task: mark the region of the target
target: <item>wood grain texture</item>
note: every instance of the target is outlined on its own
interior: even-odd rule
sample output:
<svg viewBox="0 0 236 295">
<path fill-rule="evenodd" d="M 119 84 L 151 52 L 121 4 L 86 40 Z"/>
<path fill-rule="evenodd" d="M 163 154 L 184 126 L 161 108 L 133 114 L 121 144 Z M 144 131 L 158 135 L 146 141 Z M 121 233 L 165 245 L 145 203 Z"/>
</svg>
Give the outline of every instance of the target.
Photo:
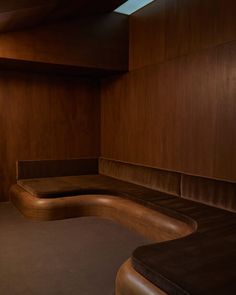
<svg viewBox="0 0 236 295">
<path fill-rule="evenodd" d="M 99 135 L 100 131 L 99 114 L 99 83 L 95 80 L 87 80 L 64 77 L 44 76 L 29 74 L 5 72 L 1 72 L 0 79 L 0 147 L 0 200 L 8 200 L 8 191 L 11 184 L 15 182 L 15 166 L 16 160 L 47 159 L 63 159 L 83 157 L 97 157 L 99 154 Z"/>
<path fill-rule="evenodd" d="M 26 161 L 22 160 L 17 162 L 16 169 L 16 180 L 23 179 L 39 178 L 48 177 L 55 177 L 77 175 L 98 174 L 98 158 L 91 159 L 93 158 L 79 158 L 81 159 L 77 159 L 45 160 L 30 160 Z"/>
<path fill-rule="evenodd" d="M 157 191 L 166 194 L 192 200 L 230 211 L 236 212 L 236 183 L 200 177 L 162 170 L 156 168 L 134 164 L 102 158 L 99 158 L 99 173 L 107 176 L 143 186 Z"/>
<path fill-rule="evenodd" d="M 195 231 L 195 228 L 188 224 L 180 220 L 171 217 L 127 199 L 121 198 L 116 196 L 99 194 L 75 196 L 67 196 L 63 198 L 44 199 L 40 199 L 32 195 L 17 185 L 16 185 L 11 188 L 11 200 L 16 207 L 27 217 L 33 220 L 50 220 L 63 219 L 72 217 L 97 216 L 113 220 L 123 225 L 128 228 L 137 232 L 151 240 L 161 242 L 180 238 L 188 235 Z"/>
<path fill-rule="evenodd" d="M 105 175 L 114 178 L 126 181 L 146 187 L 175 196 L 180 196 L 180 187 L 181 175 L 178 173 L 156 169 L 150 167 L 146 167 L 138 165 L 135 165 L 118 161 L 111 160 L 103 158 L 99 158 L 99 174 Z"/>
<path fill-rule="evenodd" d="M 152 64 L 164 61 L 165 59 L 165 52 L 166 48 L 165 41 L 166 30 L 165 29 L 166 25 L 165 14 L 165 0 L 161 0 L 159 1 L 155 1 L 142 9 L 133 14 L 130 18 L 129 51 L 129 66 L 130 70 L 146 66 Z"/>
<path fill-rule="evenodd" d="M 96 1 L 74 0 L 20 0 L 22 1 L 14 0 L 2 0 L 0 4 L 0 31 L 2 32 L 12 30 L 17 30 L 31 26 L 34 26 L 42 23 L 55 21 L 62 20 L 66 18 L 76 17 L 84 15 L 93 15 L 101 13 L 105 13 L 113 11 L 113 10 L 124 2 L 124 0 L 115 0 L 111 1 L 107 0 Z"/>
<path fill-rule="evenodd" d="M 102 92 L 102 157 L 184 173 L 234 181 L 236 180 L 236 164 L 235 151 L 236 147 L 234 121 L 236 113 L 235 105 L 236 81 L 235 73 L 236 55 L 236 19 L 234 15 L 236 4 L 235 0 L 166 0 L 154 2 L 130 16 L 130 60 L 129 65 L 131 73 L 104 80 Z"/>
<path fill-rule="evenodd" d="M 235 66 L 236 62 L 236 41 L 207 49 L 199 53 L 181 57 L 163 63 L 142 68 L 123 75 L 104 80 L 103 84 L 102 105 L 102 157 L 145 165 L 167 170 L 208 177 L 236 181 L 236 131 L 234 124 L 236 113 L 236 104 L 235 100 L 236 86 Z"/>
<path fill-rule="evenodd" d="M 124 71 L 128 69 L 128 19 L 126 16 L 114 13 L 109 13 L 91 17 L 84 17 L 74 20 L 70 20 L 62 23 L 50 24 L 22 31 L 6 33 L 0 35 L 0 58 L 6 61 L 16 60 L 24 62 L 36 62 L 46 64 L 54 64 L 58 66 L 75 66 L 81 68 Z"/>
<path fill-rule="evenodd" d="M 158 63 L 181 56 L 197 52 L 206 48 L 213 47 L 236 39 L 236 23 L 235 19 L 236 3 L 234 0 L 160 0 L 154 2 L 133 14 L 130 19 L 130 70 Z"/>
<path fill-rule="evenodd" d="M 228 182 L 209 179 L 187 175 L 181 175 L 181 197 L 195 201 L 211 205 L 216 207 L 225 209 L 236 213 L 236 184 Z"/>
<path fill-rule="evenodd" d="M 136 272 L 132 265 L 132 263 L 131 259 L 128 259 L 119 269 L 116 278 L 116 285 L 115 294 L 118 295 L 169 295 L 163 291 L 149 281 L 143 276 L 140 273 Z"/>
</svg>

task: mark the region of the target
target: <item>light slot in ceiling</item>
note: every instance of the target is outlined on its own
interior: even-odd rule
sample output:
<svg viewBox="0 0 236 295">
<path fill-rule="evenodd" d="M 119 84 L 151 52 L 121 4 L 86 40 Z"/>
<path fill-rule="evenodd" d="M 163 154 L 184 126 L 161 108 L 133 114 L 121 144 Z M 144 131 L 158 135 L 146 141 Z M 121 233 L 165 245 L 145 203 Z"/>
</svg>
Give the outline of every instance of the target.
<svg viewBox="0 0 236 295">
<path fill-rule="evenodd" d="M 115 10 L 115 12 L 123 14 L 130 15 L 140 9 L 152 2 L 155 0 L 129 0 L 127 1 Z"/>
</svg>

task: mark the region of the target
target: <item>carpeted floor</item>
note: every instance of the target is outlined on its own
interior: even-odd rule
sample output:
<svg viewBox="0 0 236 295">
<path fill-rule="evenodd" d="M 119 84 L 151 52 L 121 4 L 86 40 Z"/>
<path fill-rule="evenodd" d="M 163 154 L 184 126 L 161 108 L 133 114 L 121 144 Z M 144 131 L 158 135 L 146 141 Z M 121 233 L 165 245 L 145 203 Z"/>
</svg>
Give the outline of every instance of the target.
<svg viewBox="0 0 236 295">
<path fill-rule="evenodd" d="M 25 219 L 10 203 L 0 203 L 0 295 L 110 295 L 114 294 L 114 284 L 116 273 L 120 265 L 130 256 L 133 249 L 138 246 L 149 242 L 144 238 L 136 234 L 113 222 L 103 219 L 92 217 L 77 218 L 57 221 L 41 222 L 35 222 Z"/>
</svg>

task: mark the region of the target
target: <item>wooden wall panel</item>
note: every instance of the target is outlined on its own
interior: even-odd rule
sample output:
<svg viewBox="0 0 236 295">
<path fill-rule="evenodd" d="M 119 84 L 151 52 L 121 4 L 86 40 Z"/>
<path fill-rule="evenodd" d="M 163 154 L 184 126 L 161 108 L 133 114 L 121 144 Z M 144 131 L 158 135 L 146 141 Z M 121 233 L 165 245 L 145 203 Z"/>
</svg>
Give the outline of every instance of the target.
<svg viewBox="0 0 236 295">
<path fill-rule="evenodd" d="M 149 166 L 172 171 L 176 171 L 213 178 L 236 181 L 236 131 L 234 122 L 236 117 L 236 40 L 236 19 L 233 15 L 236 1 L 207 0 L 201 1 L 170 0 L 166 1 L 157 1 L 131 16 L 130 23 L 130 73 L 104 80 L 102 95 L 102 157 Z"/>
<path fill-rule="evenodd" d="M 236 132 L 233 119 L 236 115 L 235 86 L 236 41 L 192 56 L 188 56 L 173 60 L 166 63 L 134 71 L 124 76 L 107 80 L 104 84 L 102 110 L 102 146 L 103 156 L 110 158 L 157 167 L 165 169 L 206 176 L 236 180 L 236 160 L 234 150 L 236 150 Z"/>
<path fill-rule="evenodd" d="M 180 191 L 181 175 L 178 173 L 160 170 L 145 166 L 135 165 L 128 163 L 106 159 L 104 158 L 99 158 L 99 174 L 106 175 L 110 177 L 126 181 L 128 179 L 129 182 L 153 189 L 165 193 L 176 196 L 180 196 Z"/>
<path fill-rule="evenodd" d="M 162 62 L 165 58 L 165 52 L 166 48 L 165 43 L 165 37 L 166 33 L 165 29 L 166 25 L 165 8 L 165 0 L 161 0 L 159 1 L 155 1 L 137 12 L 130 17 L 129 52 L 129 66 L 130 70 L 148 65 L 155 63 Z"/>
<path fill-rule="evenodd" d="M 126 16 L 113 13 L 109 13 L 94 17 L 86 17 L 62 23 L 52 24 L 17 32 L 6 33 L 0 34 L 0 58 L 10 59 L 24 61 L 30 61 L 60 65 L 65 65 L 89 68 L 112 70 L 127 70 L 128 66 L 128 20 Z"/>
<path fill-rule="evenodd" d="M 0 200 L 7 200 L 9 186 L 16 181 L 15 166 L 16 160 L 47 159 L 60 159 L 86 157 L 95 157 L 99 156 L 100 150 L 99 135 L 100 137 L 100 120 L 99 85 L 97 81 L 59 76 L 44 76 L 33 74 L 28 74 L 8 72 L 1 72 L 0 77 Z"/>
<path fill-rule="evenodd" d="M 235 40 L 236 36 L 236 23 L 235 19 L 236 3 L 234 0 L 159 0 L 152 3 L 143 9 L 135 13 L 130 19 L 130 69 L 133 69 L 165 61 L 183 55 L 187 55 L 201 50 L 206 48 L 211 47 Z"/>
<path fill-rule="evenodd" d="M 104 13 L 112 12 L 116 8 L 122 4 L 126 0 L 102 0 L 98 1 L 94 0 L 91 1 L 79 0 L 13 0 L 0 0 L 0 32 L 16 30 L 22 29 L 45 23 L 52 22 L 60 20 L 61 21 L 67 19 L 76 18 L 87 15 L 93 15 Z"/>
</svg>

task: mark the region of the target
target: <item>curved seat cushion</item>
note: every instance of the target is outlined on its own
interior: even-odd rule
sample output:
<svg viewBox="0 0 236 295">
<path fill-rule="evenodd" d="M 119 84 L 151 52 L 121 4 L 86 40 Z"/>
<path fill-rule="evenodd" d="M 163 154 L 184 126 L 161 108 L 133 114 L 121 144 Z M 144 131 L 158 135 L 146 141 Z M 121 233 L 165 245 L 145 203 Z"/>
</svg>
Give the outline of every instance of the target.
<svg viewBox="0 0 236 295">
<path fill-rule="evenodd" d="M 103 190 L 109 186 L 109 182 L 107 180 L 108 177 L 106 177 L 99 175 L 81 175 L 79 176 L 70 176 L 56 177 L 40 178 L 26 179 L 18 180 L 17 183 L 20 186 L 25 190 L 35 196 L 41 198 L 66 196 L 67 195 L 75 195 L 79 193 L 93 193 L 93 189 L 95 191 Z"/>
<path fill-rule="evenodd" d="M 17 184 L 33 195 L 40 197 L 49 197 L 59 195 L 74 194 L 78 192 L 81 188 L 81 182 L 76 181 L 77 177 L 75 176 L 66 176 L 64 177 L 57 177 L 41 178 L 27 179 L 19 180 L 18 179 Z"/>
<path fill-rule="evenodd" d="M 135 196 L 135 199 L 147 200 L 151 199 L 158 197 L 168 196 L 168 194 L 161 192 L 150 190 L 152 189 L 145 188 L 139 185 L 130 183 L 103 175 L 94 175 L 88 175 L 68 176 L 58 177 L 38 178 L 17 180 L 17 184 L 31 194 L 39 198 L 48 198 L 66 196 L 71 196 L 80 194 L 109 194 L 121 196 Z"/>
</svg>

